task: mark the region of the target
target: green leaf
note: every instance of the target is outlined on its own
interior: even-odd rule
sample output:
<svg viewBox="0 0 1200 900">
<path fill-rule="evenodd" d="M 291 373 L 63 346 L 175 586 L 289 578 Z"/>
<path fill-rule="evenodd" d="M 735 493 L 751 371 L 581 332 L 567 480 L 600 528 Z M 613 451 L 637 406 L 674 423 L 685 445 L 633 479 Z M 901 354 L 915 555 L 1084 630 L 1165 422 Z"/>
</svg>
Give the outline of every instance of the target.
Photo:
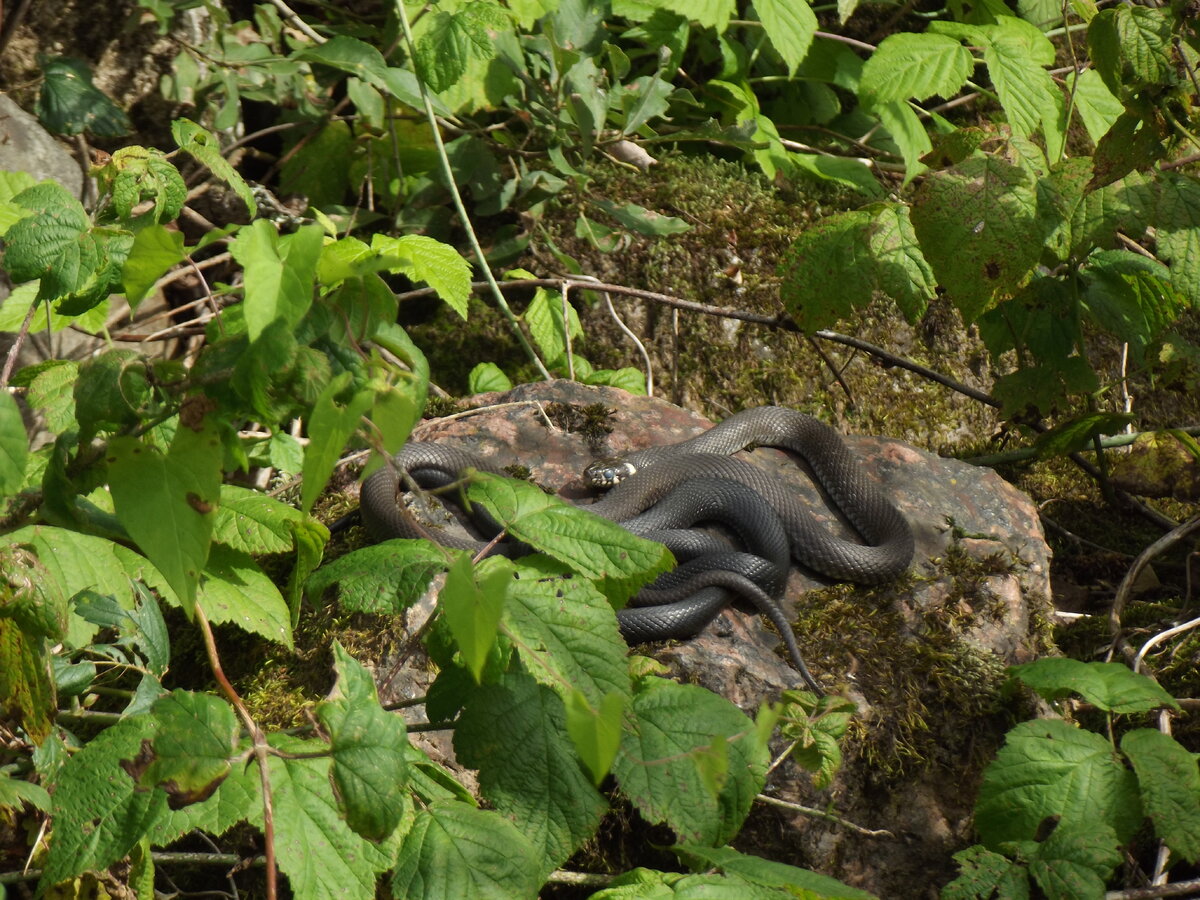
<svg viewBox="0 0 1200 900">
<path fill-rule="evenodd" d="M 1011 667 L 1010 671 L 1012 675 L 1047 699 L 1052 700 L 1076 693 L 1100 709 L 1117 713 L 1138 713 L 1166 707 L 1178 709 L 1177 703 L 1157 682 L 1118 663 L 1084 662 L 1067 658 L 1047 657 L 1030 663 Z"/>
<path fill-rule="evenodd" d="M 496 364 L 488 362 L 483 362 L 476 365 L 468 375 L 468 394 L 473 394 L 494 391 L 506 391 L 512 389 L 512 382 Z"/>
<path fill-rule="evenodd" d="M 166 846 L 186 834 L 198 829 L 215 836 L 221 835 L 231 827 L 250 818 L 256 808 L 261 809 L 261 779 L 256 764 L 232 766 L 227 776 L 219 785 L 214 794 L 205 800 L 174 810 L 170 810 L 147 830 L 146 835 L 154 846 Z"/>
<path fill-rule="evenodd" d="M 576 693 L 581 693 L 592 708 L 601 708 L 609 695 L 617 694 L 627 702 L 631 693 L 627 662 L 627 647 L 620 634 L 612 607 L 600 592 L 584 579 L 574 577 L 568 567 L 542 556 L 528 556 L 519 561 L 508 587 L 502 623 L 527 672 L 544 685 L 557 691 L 566 702 Z"/>
<path fill-rule="evenodd" d="M 39 883 L 39 892 L 89 870 L 101 870 L 124 857 L 142 837 L 167 811 L 167 795 L 161 791 L 140 789 L 120 765 L 121 760 L 132 759 L 139 753 L 143 741 L 153 736 L 153 722 L 147 715 L 123 720 L 94 737 L 66 761 L 53 780 L 53 800 L 54 834 Z"/>
<path fill-rule="evenodd" d="M 1200 297 L 1200 183 L 1196 179 L 1173 172 L 1164 172 L 1156 177 L 1159 194 L 1153 215 L 1157 233 L 1157 248 L 1161 256 L 1170 263 L 1171 281 L 1182 293 L 1193 298 Z"/>
<path fill-rule="evenodd" d="M 33 213 L 12 224 L 5 236 L 4 266 L 14 282 L 42 279 L 37 299 L 54 300 L 106 289 L 109 283 L 108 256 L 102 244 L 90 227 L 91 223 L 79 202 L 56 182 L 43 182 L 16 195 L 12 200 Z"/>
<path fill-rule="evenodd" d="M 592 203 L 617 220 L 621 225 L 639 234 L 653 237 L 674 235 L 690 231 L 692 226 L 680 218 L 662 214 L 633 203 L 627 203 L 620 206 L 610 201 L 598 199 Z"/>
<path fill-rule="evenodd" d="M 246 631 L 257 634 L 291 649 L 293 645 L 290 611 L 285 600 L 273 581 L 248 554 L 219 545 L 213 545 L 197 595 L 196 601 L 211 622 L 234 624 Z"/>
<path fill-rule="evenodd" d="M 388 272 L 403 273 L 415 281 L 427 283 L 465 322 L 471 289 L 470 266 L 453 247 L 424 235 L 404 235 L 397 238 L 375 233 L 372 237 L 371 247 L 386 259 Z"/>
<path fill-rule="evenodd" d="M 512 564 L 502 558 L 486 559 L 476 570 L 469 556 L 464 554 L 457 557 L 448 569 L 445 583 L 439 594 L 439 602 L 444 616 L 465 663 L 478 683 L 485 664 L 494 646 L 505 599 L 505 588 L 513 576 Z"/>
<path fill-rule="evenodd" d="M 1103 10 L 1093 18 L 1088 27 L 1088 45 L 1093 64 L 1111 93 L 1122 99 L 1137 93 L 1142 88 L 1173 84 L 1176 76 L 1172 59 L 1172 32 L 1175 16 L 1171 10 L 1121 6 Z"/>
<path fill-rule="evenodd" d="M 1120 341 L 1129 343 L 1132 360 L 1139 365 L 1143 362 L 1145 351 L 1192 302 L 1173 282 L 1173 273 L 1161 264 L 1130 251 L 1117 250 L 1094 252 L 1081 272 L 1087 286 L 1083 298 L 1085 307 L 1097 323 L 1109 331 Z"/>
<path fill-rule="evenodd" d="M 617 524 L 589 513 L 542 491 L 536 485 L 477 472 L 467 490 L 468 500 L 479 503 L 517 539 L 568 565 L 585 577 L 599 582 L 598 586 L 611 601 L 616 596 L 623 600 L 671 566 L 672 556 L 662 545 L 638 538 Z"/>
<path fill-rule="evenodd" d="M 380 847 L 353 832 L 342 817 L 330 787 L 328 759 L 321 756 L 328 747 L 319 741 L 303 741 L 278 732 L 269 736 L 271 745 L 295 757 L 318 754 L 318 758 L 292 758 L 270 757 L 269 772 L 274 810 L 276 849 L 279 867 L 287 876 L 294 896 L 323 900 L 375 900 L 377 874 L 392 865 L 392 855 L 388 846 Z M 262 829 L 262 808 L 260 804 L 250 817 L 252 824 Z"/>
<path fill-rule="evenodd" d="M 324 233 L 319 225 L 304 225 L 293 234 L 280 236 L 273 225 L 265 219 L 255 219 L 248 228 L 243 228 L 229 246 L 234 259 L 244 268 L 244 315 L 250 340 L 255 341 L 276 320 L 290 327 L 296 325 L 311 306 L 316 266 Z"/>
<path fill-rule="evenodd" d="M 436 574 L 447 570 L 455 557 L 454 553 L 425 540 L 393 540 L 351 552 L 323 566 L 310 576 L 305 586 L 305 593 L 312 600 L 319 599 L 326 590 L 336 585 L 341 606 L 348 611 L 397 614 L 413 604 L 428 588 Z"/>
<path fill-rule="evenodd" d="M 132 438 L 115 438 L 110 441 L 107 456 L 109 484 L 118 520 L 175 591 L 190 617 L 198 582 L 208 557 L 214 507 L 218 503 L 223 451 L 219 436 L 212 427 L 194 428 L 186 424 L 179 427 L 166 455 L 152 445 Z"/>
<path fill-rule="evenodd" d="M 1191 863 L 1200 858 L 1200 771 L 1197 767 L 1197 758 L 1172 737 L 1152 729 L 1137 729 L 1122 735 L 1120 748 L 1132 765 L 1137 777 L 1145 812 L 1153 822 L 1156 834 L 1165 841 L 1175 855 Z"/>
<path fill-rule="evenodd" d="M 818 898 L 827 897 L 843 900 L 873 900 L 873 894 L 847 886 L 828 876 L 757 856 L 740 852 L 729 847 L 708 847 L 700 845 L 682 844 L 670 848 L 691 868 L 700 872 L 715 868 L 727 874 L 737 875 L 753 884 L 782 889 L 793 895 Z"/>
<path fill-rule="evenodd" d="M 88 359 L 80 365 L 77 379 L 73 386 L 75 409 L 81 440 L 90 441 L 99 431 L 112 431 L 136 425 L 148 410 L 151 396 L 146 360 L 133 350 L 114 349 Z"/>
<path fill-rule="evenodd" d="M 1008 297 L 1026 279 L 1040 255 L 1041 239 L 1036 220 L 1036 199 L 1030 173 L 997 158 L 970 158 L 957 166 L 931 174 L 917 192 L 912 212 L 912 221 L 920 246 L 933 271 L 967 321 L 972 321 L 1001 299 Z"/>
<path fill-rule="evenodd" d="M 223 483 L 220 487 L 220 500 L 213 519 L 212 540 L 248 554 L 282 553 L 290 551 L 294 544 L 294 527 L 305 520 L 304 514 L 292 507 L 262 492 Z"/>
<path fill-rule="evenodd" d="M 940 900 L 991 900 L 994 896 L 1009 900 L 1029 900 L 1030 892 L 1027 870 L 1021 865 L 996 852 L 987 849 L 980 845 L 975 845 L 955 854 L 953 858 L 959 864 L 961 871 L 958 877 L 944 888 Z"/>
<path fill-rule="evenodd" d="M 519 900 L 536 898 L 541 882 L 541 855 L 525 835 L 497 812 L 478 809 L 461 802 L 439 801 L 420 812 L 400 849 L 391 883 L 392 895 L 420 900 Z"/>
<path fill-rule="evenodd" d="M 376 841 L 388 838 L 411 811 L 407 789 L 408 773 L 406 747 L 408 740 L 403 718 L 381 709 L 372 675 L 335 641 L 334 650 L 337 681 L 329 698 L 318 706 L 318 717 L 330 736 L 333 758 L 332 774 L 339 804 L 351 828 L 361 836 Z"/>
<path fill-rule="evenodd" d="M 1071 825 L 1059 824 L 1041 845 L 1023 842 L 1019 845 L 1023 854 L 1028 860 L 1029 874 L 1044 892 L 1048 900 L 1074 900 L 1081 897 L 1104 897 L 1106 884 L 1123 858 L 1113 830 L 1103 823 L 1089 822 Z"/>
<path fill-rule="evenodd" d="M 51 798 L 48 792 L 40 785 L 14 778 L 7 772 L 0 771 L 0 809 L 18 811 L 27 803 L 35 808 L 48 813 L 51 806 Z"/>
<path fill-rule="evenodd" d="M 24 476 L 28 458 L 28 439 L 21 413 L 12 395 L 3 390 L 0 394 L 0 497 L 8 497 L 18 492 L 24 484 Z"/>
<path fill-rule="evenodd" d="M 1058 720 L 1048 719 L 1021 723 L 1009 732 L 1005 744 L 985 772 L 976 808 L 976 827 L 986 847 L 997 848 L 1006 841 L 1032 840 L 1046 816 L 1060 816 L 1059 826 L 1104 823 L 1112 827 L 1121 843 L 1130 838 L 1143 817 L 1134 774 L 1123 766 L 1110 743 L 1101 736 Z"/>
<path fill-rule="evenodd" d="M 911 322 L 918 319 L 933 296 L 934 285 L 931 271 L 922 254 L 904 204 L 878 204 L 859 211 L 833 214 L 802 233 L 790 248 L 779 268 L 783 277 L 781 296 L 798 325 L 808 333 L 831 325 L 868 304 L 880 293 L 893 299 Z"/>
<path fill-rule="evenodd" d="M 495 47 L 484 23 L 474 9 L 488 6 L 486 3 L 474 2 L 461 7 L 456 13 L 441 11 L 434 13 L 427 27 L 420 36 L 416 44 L 414 60 L 418 74 L 433 91 L 440 92 L 455 84 L 465 72 L 469 58 L 487 59 L 495 55 Z"/>
<path fill-rule="evenodd" d="M 176 219 L 186 200 L 187 188 L 180 173 L 160 150 L 131 145 L 113 153 L 109 161 L 94 174 L 103 189 L 111 194 L 113 208 L 121 220 L 160 223 Z M 144 201 L 152 201 L 152 208 L 135 218 L 132 211 Z"/>
<path fill-rule="evenodd" d="M 914 98 L 919 101 L 937 95 L 947 99 L 954 97 L 970 77 L 973 65 L 971 54 L 958 39 L 941 34 L 897 32 L 885 37 L 863 65 L 860 92 L 872 105 Z"/>
<path fill-rule="evenodd" d="M 159 224 L 152 224 L 140 230 L 135 236 L 131 251 L 122 268 L 122 280 L 126 296 L 131 308 L 135 309 L 160 277 L 184 258 L 182 233 Z"/>
<path fill-rule="evenodd" d="M 897 147 L 905 163 L 905 178 L 906 182 L 925 171 L 926 165 L 925 161 L 932 150 L 932 144 L 929 135 L 917 114 L 906 101 L 892 101 L 876 104 L 873 110 Z"/>
<path fill-rule="evenodd" d="M 54 681 L 47 657 L 47 645 L 44 638 L 24 630 L 20 621 L 16 618 L 0 617 L 0 691 L 5 699 L 5 709 L 35 743 L 42 743 L 51 732 L 57 707 Z"/>
<path fill-rule="evenodd" d="M 769 756 L 766 746 L 758 740 L 753 723 L 730 702 L 697 686 L 680 684 L 656 678 L 643 683 L 643 689 L 635 695 L 632 706 L 634 725 L 627 732 L 613 769 L 623 792 L 649 822 L 663 822 L 673 828 L 683 842 L 719 846 L 735 836 L 764 783 Z M 729 761 L 725 784 L 715 794 L 704 770 L 716 740 L 727 746 Z"/>
<path fill-rule="evenodd" d="M 564 303 L 561 292 L 538 287 L 523 316 L 535 342 L 547 360 L 556 360 L 566 353 L 568 335 L 572 341 L 579 339 L 583 333 L 577 311 L 571 303 Z M 566 309 L 566 318 L 564 323 L 564 305 Z"/>
<path fill-rule="evenodd" d="M 585 384 L 592 385 L 603 385 L 616 387 L 629 393 L 644 396 L 647 392 L 646 376 L 642 371 L 629 367 L 614 370 L 610 369 L 602 369 L 594 370 L 581 381 Z"/>
<path fill-rule="evenodd" d="M 754 6 L 773 45 L 784 61 L 789 73 L 793 74 L 808 52 L 818 25 L 815 15 L 807 2 L 783 0 L 755 0 Z"/>
<path fill-rule="evenodd" d="M 872 197 L 880 196 L 883 192 L 868 166 L 860 160 L 818 154 L 788 153 L 786 160 L 789 165 L 798 171 L 822 180 L 847 187 Z"/>
<path fill-rule="evenodd" d="M 1087 68 L 1076 77 L 1074 73 L 1067 73 L 1068 89 L 1074 88 L 1074 107 L 1088 134 L 1094 144 L 1099 142 L 1102 136 L 1109 131 L 1123 111 L 1123 107 L 1120 102 L 1106 86 L 1100 74 L 1093 68 Z"/>
<path fill-rule="evenodd" d="M 341 202 L 350 187 L 350 170 L 347 162 L 354 155 L 354 138 L 348 123 L 343 121 L 330 121 L 321 126 L 309 140 L 298 148 L 286 161 L 280 171 L 280 194 L 299 194 L 306 197 L 311 208 L 322 209 Z"/>
<path fill-rule="evenodd" d="M 308 423 L 309 442 L 305 449 L 301 509 L 308 512 L 323 490 L 347 443 L 358 427 L 362 417 L 374 402 L 374 392 L 368 389 L 356 390 L 351 389 L 351 373 L 346 371 L 333 378 L 317 398 Z"/>
<path fill-rule="evenodd" d="M 566 701 L 566 728 L 577 754 L 591 775 L 593 784 L 598 788 L 610 771 L 620 745 L 625 698 L 622 694 L 614 691 L 604 697 L 598 709 L 593 708 L 584 694 L 577 690 L 570 693 Z"/>
<path fill-rule="evenodd" d="M 240 732 L 238 720 L 230 704 L 214 696 L 177 690 L 155 702 L 152 712 L 156 725 L 149 764 L 142 768 L 140 759 L 123 767 L 144 787 L 160 787 L 167 791 L 171 808 L 178 808 L 209 798 L 228 774 Z"/>
<path fill-rule="evenodd" d="M 454 735 L 454 752 L 461 763 L 479 769 L 480 788 L 485 798 L 512 821 L 542 854 L 541 875 L 546 875 L 592 837 L 608 804 L 591 784 L 566 733 L 566 718 L 562 701 L 556 694 L 524 674 L 505 674 L 498 684 L 487 684 L 471 695 L 459 716 Z"/>
<path fill-rule="evenodd" d="M 86 130 L 99 137 L 118 137 L 129 133 L 131 125 L 124 111 L 93 84 L 91 70 L 85 61 L 67 57 L 58 57 L 41 62 L 44 79 L 35 106 L 35 114 L 49 130 L 62 135 L 77 135 Z"/>
<path fill-rule="evenodd" d="M 1060 95 L 1048 72 L 1037 60 L 1025 35 L 1017 33 L 1013 27 L 993 26 L 987 30 L 988 38 L 983 48 L 983 55 L 993 84 L 1015 135 L 1019 137 L 1029 137 L 1041 127 L 1048 142 L 1055 141 L 1054 146 L 1048 145 L 1048 150 L 1052 158 L 1058 156 L 1053 147 L 1061 144 L 1057 100 Z M 1053 62 L 1053 46 L 1038 32 L 1038 38 L 1049 48 Z M 1005 17 L 1004 22 L 1016 23 L 1020 21 Z"/>
<path fill-rule="evenodd" d="M 1120 432 L 1137 418 L 1131 414 L 1119 413 L 1093 413 L 1074 417 L 1037 436 L 1033 445 L 1041 457 L 1063 456 L 1073 452 L 1093 446 L 1093 439 L 1098 436 L 1115 434 Z"/>
<path fill-rule="evenodd" d="M 217 137 L 192 121 L 185 118 L 179 118 L 172 121 L 171 126 L 172 136 L 179 147 L 206 167 L 218 178 L 228 184 L 247 207 L 249 217 L 253 219 L 257 214 L 257 204 L 250 188 L 243 178 L 222 155 Z"/>
</svg>

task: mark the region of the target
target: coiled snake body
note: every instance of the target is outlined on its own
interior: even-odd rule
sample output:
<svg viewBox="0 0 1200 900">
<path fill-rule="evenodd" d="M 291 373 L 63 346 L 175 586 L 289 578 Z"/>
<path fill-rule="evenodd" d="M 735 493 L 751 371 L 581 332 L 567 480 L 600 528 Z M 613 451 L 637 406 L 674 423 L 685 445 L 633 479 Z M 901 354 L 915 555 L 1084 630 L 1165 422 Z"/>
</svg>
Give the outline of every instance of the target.
<svg viewBox="0 0 1200 900">
<path fill-rule="evenodd" d="M 632 452 L 618 459 L 594 462 L 584 475 L 597 487 L 612 486 L 607 496 L 584 508 L 614 521 L 633 524 L 636 531 L 654 537 L 662 529 L 680 528 L 715 519 L 737 530 L 748 550 L 759 555 L 778 554 L 778 544 L 772 544 L 771 529 L 782 530 L 796 562 L 831 578 L 873 585 L 896 577 L 910 564 L 915 544 L 907 521 L 863 472 L 836 431 L 809 415 L 779 407 L 760 407 L 742 411 L 696 437 L 679 443 Z M 736 559 L 715 562 L 720 568 L 710 570 L 692 563 L 682 585 L 675 583 L 659 595 L 668 602 L 620 611 L 619 618 L 626 637 L 634 641 L 691 636 L 704 627 L 729 600 L 730 590 L 747 596 L 776 623 L 800 672 L 813 689 L 820 690 L 805 669 L 789 627 L 776 601 L 782 590 L 778 575 L 769 575 L 766 591 L 741 570 Z M 364 482 L 360 498 L 364 524 L 372 538 L 422 537 L 397 506 L 403 470 L 424 486 L 444 484 L 468 467 L 503 475 L 497 465 L 447 445 L 413 442 Z M 803 458 L 832 502 L 864 540 L 865 544 L 838 538 L 817 521 L 785 483 L 750 464 L 729 456 L 753 443 L 789 449 Z M 677 492 L 668 504 L 691 511 L 639 522 L 638 515 Z M 436 537 L 442 544 L 478 552 L 483 544 L 440 532 Z M 718 488 L 721 482 L 743 485 L 752 491 Z M 710 498 L 707 503 L 695 500 L 698 493 Z M 703 558 L 713 560 L 713 554 L 701 550 Z M 686 486 L 702 478 L 702 487 Z"/>
</svg>

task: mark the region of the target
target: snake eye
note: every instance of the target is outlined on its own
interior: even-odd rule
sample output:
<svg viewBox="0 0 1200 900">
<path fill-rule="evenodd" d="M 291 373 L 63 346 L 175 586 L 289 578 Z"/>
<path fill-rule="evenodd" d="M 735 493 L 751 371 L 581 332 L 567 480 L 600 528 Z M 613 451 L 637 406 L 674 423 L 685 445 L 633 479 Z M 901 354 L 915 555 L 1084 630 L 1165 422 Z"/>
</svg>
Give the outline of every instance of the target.
<svg viewBox="0 0 1200 900">
<path fill-rule="evenodd" d="M 626 461 L 619 459 L 602 459 L 589 464 L 584 471 L 584 479 L 593 487 L 600 489 L 609 489 L 633 473 L 633 467 Z"/>
</svg>

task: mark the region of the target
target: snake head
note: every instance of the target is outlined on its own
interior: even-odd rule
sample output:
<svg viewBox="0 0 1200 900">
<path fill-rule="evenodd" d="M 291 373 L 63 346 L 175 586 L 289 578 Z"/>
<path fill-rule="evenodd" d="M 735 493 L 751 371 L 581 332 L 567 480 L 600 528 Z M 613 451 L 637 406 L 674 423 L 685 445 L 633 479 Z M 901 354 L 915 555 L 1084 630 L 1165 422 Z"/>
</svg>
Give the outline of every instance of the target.
<svg viewBox="0 0 1200 900">
<path fill-rule="evenodd" d="M 593 462 L 586 467 L 583 474 L 585 481 L 594 488 L 606 490 L 616 485 L 636 472 L 635 466 L 626 459 L 618 458 L 605 458 Z"/>
</svg>

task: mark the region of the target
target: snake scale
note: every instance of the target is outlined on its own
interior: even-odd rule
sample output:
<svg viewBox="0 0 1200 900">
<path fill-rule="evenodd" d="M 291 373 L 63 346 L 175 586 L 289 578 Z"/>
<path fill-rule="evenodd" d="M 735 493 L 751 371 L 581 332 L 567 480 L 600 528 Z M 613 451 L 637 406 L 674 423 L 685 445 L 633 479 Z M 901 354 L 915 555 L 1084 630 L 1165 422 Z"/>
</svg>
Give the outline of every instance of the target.
<svg viewBox="0 0 1200 900">
<path fill-rule="evenodd" d="M 633 524 L 639 533 L 691 527 L 695 522 L 716 519 L 739 533 L 751 553 L 762 545 L 761 534 L 781 528 L 795 561 L 832 579 L 874 584 L 893 579 L 906 569 L 914 552 L 914 538 L 905 518 L 864 473 L 836 431 L 813 417 L 791 409 L 769 406 L 743 410 L 698 436 L 678 443 L 631 452 L 618 459 L 600 460 L 589 466 L 584 477 L 597 487 L 611 487 L 606 496 L 585 508 L 613 521 Z M 620 611 L 622 630 L 633 641 L 690 636 L 703 628 L 735 593 L 743 594 L 773 619 L 805 681 L 815 688 L 776 601 L 782 587 L 756 585 L 735 560 L 718 561 L 716 570 L 687 562 L 683 582 L 662 589 L 661 601 Z M 372 539 L 427 536 L 415 530 L 397 504 L 404 471 L 424 487 L 446 484 L 468 467 L 504 475 L 499 467 L 466 451 L 440 444 L 413 442 L 364 482 L 361 494 L 362 518 Z M 839 538 L 818 522 L 784 482 L 731 455 L 751 445 L 769 445 L 789 450 L 802 457 L 834 506 L 863 538 L 863 543 Z M 637 523 L 639 515 L 674 494 L 667 504 L 687 507 L 688 484 L 703 478 L 703 488 L 691 487 L 691 494 L 717 495 L 717 482 L 730 482 L 750 488 L 753 494 L 734 490 L 689 517 L 685 512 L 673 519 Z M 441 532 L 435 538 L 445 545 L 477 552 L 484 544 Z M 760 537 L 748 538 L 740 529 L 759 525 Z M 700 551 L 701 559 L 716 559 L 710 551 Z"/>
</svg>

